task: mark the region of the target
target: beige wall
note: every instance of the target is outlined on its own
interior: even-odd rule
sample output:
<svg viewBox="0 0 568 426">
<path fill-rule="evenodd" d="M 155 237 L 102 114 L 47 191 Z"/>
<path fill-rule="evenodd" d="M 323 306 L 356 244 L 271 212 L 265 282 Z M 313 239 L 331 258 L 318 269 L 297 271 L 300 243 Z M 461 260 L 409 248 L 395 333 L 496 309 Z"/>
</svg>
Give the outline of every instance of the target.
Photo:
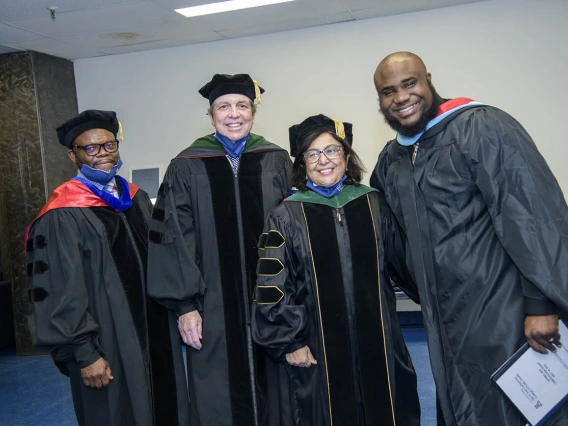
<svg viewBox="0 0 568 426">
<path fill-rule="evenodd" d="M 465 96 L 494 105 L 510 113 L 526 127 L 551 167 L 564 191 L 568 194 L 568 142 L 563 125 L 568 122 L 566 101 L 568 96 L 568 0 L 494 0 L 485 2 L 409 14 L 337 24 L 302 30 L 167 49 L 81 60 L 75 62 L 79 109 L 95 108 L 116 110 L 124 126 L 125 138 L 121 151 L 125 166 L 121 174 L 128 177 L 128 167 L 162 166 L 165 170 L 170 159 L 197 137 L 213 130 L 205 113 L 208 103 L 196 91 L 215 73 L 250 73 L 266 90 L 253 131 L 288 149 L 288 127 L 313 114 L 321 113 L 354 123 L 355 146 L 370 172 L 382 147 L 393 135 L 380 116 L 372 78 L 375 67 L 382 58 L 393 51 L 410 50 L 421 56 L 432 74 L 435 86 L 443 97 Z"/>
</svg>

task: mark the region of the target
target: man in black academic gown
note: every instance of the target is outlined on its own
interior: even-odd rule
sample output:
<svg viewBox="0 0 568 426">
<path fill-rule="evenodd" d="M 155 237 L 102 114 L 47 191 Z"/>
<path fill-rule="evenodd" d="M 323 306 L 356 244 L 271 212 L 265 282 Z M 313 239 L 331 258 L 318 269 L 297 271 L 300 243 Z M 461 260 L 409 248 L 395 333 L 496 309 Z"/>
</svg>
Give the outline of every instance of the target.
<svg viewBox="0 0 568 426">
<path fill-rule="evenodd" d="M 531 138 L 517 121 L 499 109 L 466 98 L 442 99 L 432 86 L 431 77 L 420 58 L 408 51 L 388 55 L 379 65 L 374 76 L 381 110 L 388 124 L 398 132 L 395 140 L 388 143 L 381 153 L 370 184 L 380 190 L 396 219 L 390 231 L 407 239 L 400 247 L 399 258 L 391 261 L 391 277 L 421 303 L 439 405 L 438 422 L 449 426 L 481 425 L 520 426 L 527 423 L 490 380 L 490 375 L 526 342 L 537 352 L 555 351 L 560 342 L 558 311 L 568 310 L 568 209 L 559 185 Z M 567 412 L 565 407 L 553 415 L 546 425 L 566 425 Z M 406 267 L 397 268 L 400 259 L 406 259 Z M 568 336 L 562 336 L 563 342 L 568 343 Z"/>
<path fill-rule="evenodd" d="M 256 280 L 257 243 L 266 215 L 288 195 L 288 178 L 291 162 L 287 152 L 258 135 L 250 133 L 261 94 L 264 90 L 246 74 L 229 75 L 217 74 L 199 92 L 211 104 L 208 113 L 216 133 L 199 138 L 172 160 L 160 189 L 150 224 L 149 267 L 148 291 L 150 295 L 179 315 L 179 330 L 186 345 L 192 426 L 254 426 L 281 423 L 277 416 L 268 418 L 268 413 L 278 403 L 277 395 L 268 394 L 268 390 L 277 390 L 278 384 L 267 384 L 266 370 L 275 367 L 253 344 L 249 327 L 251 296 Z"/>
<path fill-rule="evenodd" d="M 51 351 L 52 357 L 62 373 L 69 376 L 76 415 L 79 425 L 104 426 L 153 426 L 188 425 L 189 410 L 181 347 L 174 317 L 164 308 L 145 295 L 148 223 L 152 206 L 146 193 L 116 174 L 122 163 L 118 151 L 121 135 L 120 126 L 115 113 L 110 111 L 86 110 L 57 129 L 60 143 L 68 149 L 68 156 L 79 168 L 77 176 L 58 187 L 27 230 L 26 241 L 31 309 L 29 323 L 34 346 Z"/>
</svg>

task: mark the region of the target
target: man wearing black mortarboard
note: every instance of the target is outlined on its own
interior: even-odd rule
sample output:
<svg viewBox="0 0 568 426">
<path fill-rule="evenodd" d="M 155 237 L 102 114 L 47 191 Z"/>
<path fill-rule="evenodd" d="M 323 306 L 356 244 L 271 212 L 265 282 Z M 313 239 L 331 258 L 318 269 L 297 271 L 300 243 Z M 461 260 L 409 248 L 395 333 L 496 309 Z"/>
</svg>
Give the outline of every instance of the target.
<svg viewBox="0 0 568 426">
<path fill-rule="evenodd" d="M 26 231 L 26 248 L 28 259 L 28 292 L 31 305 L 29 324 L 34 347 L 49 351 L 61 372 L 69 377 L 74 406 L 79 426 L 119 426 L 188 425 L 189 409 L 183 362 L 174 316 L 146 295 L 146 271 L 148 223 L 152 208 L 148 194 L 116 174 L 122 163 L 118 151 L 123 131 L 113 111 L 87 110 L 57 128 L 60 143 L 68 149 L 68 156 L 78 166 L 78 175 L 57 188 Z"/>
<path fill-rule="evenodd" d="M 276 416 L 267 420 L 268 412 L 279 399 L 267 395 L 267 389 L 277 390 L 277 385 L 266 383 L 266 369 L 274 366 L 253 344 L 249 327 L 251 296 L 256 277 L 257 241 L 262 232 L 265 215 L 287 196 L 291 161 L 286 151 L 251 132 L 257 105 L 264 90 L 247 74 L 228 75 L 217 74 L 198 92 L 209 101 L 208 113 L 216 133 L 199 138 L 172 160 L 160 189 L 150 224 L 148 293 L 179 316 L 179 332 L 187 345 L 188 377 L 190 392 L 192 426 L 251 426 L 281 424 Z"/>
</svg>

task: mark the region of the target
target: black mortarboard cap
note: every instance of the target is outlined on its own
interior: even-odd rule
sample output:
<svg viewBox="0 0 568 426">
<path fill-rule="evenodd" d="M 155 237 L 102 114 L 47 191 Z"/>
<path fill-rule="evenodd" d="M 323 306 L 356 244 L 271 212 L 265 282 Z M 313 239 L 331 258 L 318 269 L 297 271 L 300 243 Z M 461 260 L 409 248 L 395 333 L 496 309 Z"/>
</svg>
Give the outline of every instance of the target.
<svg viewBox="0 0 568 426">
<path fill-rule="evenodd" d="M 236 74 L 232 75 L 222 74 L 215 74 L 211 80 L 198 91 L 205 98 L 209 99 L 209 103 L 212 104 L 214 100 L 221 96 L 228 94 L 242 94 L 259 104 L 261 103 L 261 99 L 260 95 L 264 93 L 264 89 L 260 87 L 256 81 L 251 78 L 248 74 Z"/>
<path fill-rule="evenodd" d="M 309 117 L 299 124 L 289 127 L 290 155 L 295 158 L 300 145 L 303 140 L 310 135 L 317 132 L 327 131 L 335 134 L 346 141 L 351 147 L 353 140 L 352 123 L 342 122 L 336 119 L 332 119 L 322 114 Z"/>
<path fill-rule="evenodd" d="M 74 139 L 84 132 L 93 129 L 105 129 L 116 135 L 121 133 L 119 123 L 115 111 L 90 110 L 86 110 L 81 113 L 60 126 L 56 129 L 59 139 L 60 144 L 70 148 Z M 119 134 L 119 139 L 123 139 L 122 138 Z"/>
</svg>

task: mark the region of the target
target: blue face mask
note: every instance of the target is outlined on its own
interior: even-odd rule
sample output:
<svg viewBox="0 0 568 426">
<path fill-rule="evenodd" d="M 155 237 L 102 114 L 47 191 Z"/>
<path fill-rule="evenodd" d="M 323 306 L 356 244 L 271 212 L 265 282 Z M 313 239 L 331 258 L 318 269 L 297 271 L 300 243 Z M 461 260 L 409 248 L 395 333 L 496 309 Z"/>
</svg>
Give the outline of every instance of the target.
<svg viewBox="0 0 568 426">
<path fill-rule="evenodd" d="M 81 165 L 80 171 L 85 177 L 91 181 L 96 182 L 102 184 L 106 184 L 115 177 L 116 174 L 123 164 L 121 159 L 119 157 L 117 164 L 108 171 L 109 172 L 99 169 L 95 169 L 88 166 L 84 164 Z"/>
<path fill-rule="evenodd" d="M 347 179 L 347 175 L 344 175 L 339 182 L 329 187 L 316 185 L 308 178 L 307 178 L 306 186 L 323 197 L 330 198 L 340 193 L 343 183 Z"/>
</svg>

